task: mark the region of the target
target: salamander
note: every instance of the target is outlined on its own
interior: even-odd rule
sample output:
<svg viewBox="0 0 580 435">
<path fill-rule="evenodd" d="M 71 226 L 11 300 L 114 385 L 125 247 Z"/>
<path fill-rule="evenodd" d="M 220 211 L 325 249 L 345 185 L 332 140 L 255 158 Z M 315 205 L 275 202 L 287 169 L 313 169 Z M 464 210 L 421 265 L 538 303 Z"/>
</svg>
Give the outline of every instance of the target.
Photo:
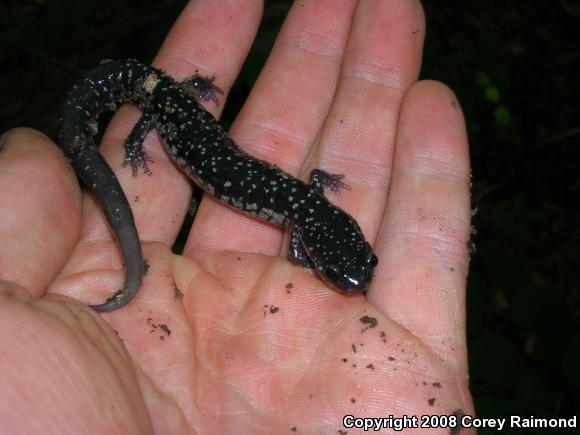
<svg viewBox="0 0 580 435">
<path fill-rule="evenodd" d="M 151 129 L 155 129 L 166 149 L 175 162 L 198 186 L 225 204 L 264 221 L 287 228 L 291 231 L 289 257 L 293 263 L 315 268 L 321 278 L 335 288 L 347 292 L 363 292 L 369 283 L 378 260 L 354 218 L 328 200 L 324 195 L 325 188 L 335 191 L 348 186 L 342 182 L 342 175 L 332 175 L 318 169 L 313 170 L 308 184 L 265 161 L 252 157 L 237 145 L 218 122 L 200 103 L 205 100 L 220 103 L 217 94 L 223 93 L 210 78 L 195 75 L 182 81 L 176 81 L 161 70 L 132 60 L 118 60 L 104 63 L 90 71 L 71 88 L 66 97 L 60 121 L 59 144 L 79 178 L 96 197 L 119 244 L 126 268 L 125 286 L 103 303 L 90 306 L 100 312 L 115 310 L 129 303 L 141 286 L 146 265 L 131 208 L 116 176 L 99 152 L 94 137 L 98 130 L 98 116 L 105 111 L 115 111 L 123 103 L 135 104 L 143 113 L 125 141 L 126 157 L 122 165 L 130 165 L 135 177 L 140 169 L 149 175 L 148 158 L 143 149 L 144 138 Z"/>
</svg>

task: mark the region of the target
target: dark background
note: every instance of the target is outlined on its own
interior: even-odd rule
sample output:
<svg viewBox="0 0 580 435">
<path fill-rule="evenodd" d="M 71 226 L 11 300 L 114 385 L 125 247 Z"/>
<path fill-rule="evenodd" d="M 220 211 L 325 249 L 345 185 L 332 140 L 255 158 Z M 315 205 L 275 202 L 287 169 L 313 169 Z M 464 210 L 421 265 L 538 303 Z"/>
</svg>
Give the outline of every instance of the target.
<svg viewBox="0 0 580 435">
<path fill-rule="evenodd" d="M 473 171 L 473 205 L 479 210 L 473 221 L 477 231 L 468 287 L 468 327 L 471 385 L 479 417 L 507 416 L 566 417 L 580 414 L 580 296 L 579 292 L 580 198 L 579 144 L 580 140 L 580 3 L 576 1 L 506 1 L 426 0 L 427 32 L 422 78 L 437 79 L 449 85 L 459 96 L 468 123 Z M 0 130 L 26 125 L 40 129 L 54 138 L 61 100 L 70 84 L 102 59 L 131 57 L 150 62 L 186 1 L 180 0 L 112 1 L 39 0 L 4 2 L 0 5 Z M 256 42 L 227 103 L 223 121 L 227 126 L 231 123 L 258 75 L 290 4 L 288 0 L 266 1 L 265 16 Z"/>
</svg>

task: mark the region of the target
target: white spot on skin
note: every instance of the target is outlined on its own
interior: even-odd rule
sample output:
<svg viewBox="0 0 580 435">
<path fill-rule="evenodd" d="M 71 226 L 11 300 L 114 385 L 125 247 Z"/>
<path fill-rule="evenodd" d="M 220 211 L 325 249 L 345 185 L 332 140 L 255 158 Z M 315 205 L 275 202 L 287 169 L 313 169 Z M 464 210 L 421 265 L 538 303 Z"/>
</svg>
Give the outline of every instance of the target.
<svg viewBox="0 0 580 435">
<path fill-rule="evenodd" d="M 153 92 L 160 81 L 156 73 L 150 73 L 145 79 L 143 85 L 144 90 L 149 93 L 153 93 Z"/>
<path fill-rule="evenodd" d="M 273 214 L 273 222 L 274 222 L 281 225 L 285 222 L 285 215 L 281 213 L 277 213 L 277 212 Z"/>
</svg>

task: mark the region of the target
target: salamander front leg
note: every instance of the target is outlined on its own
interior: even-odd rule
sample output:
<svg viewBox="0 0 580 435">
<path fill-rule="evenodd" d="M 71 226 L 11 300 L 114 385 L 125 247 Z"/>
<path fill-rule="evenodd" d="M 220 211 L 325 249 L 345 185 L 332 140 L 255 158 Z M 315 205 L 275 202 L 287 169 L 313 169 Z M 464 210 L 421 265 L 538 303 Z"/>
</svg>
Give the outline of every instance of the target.
<svg viewBox="0 0 580 435">
<path fill-rule="evenodd" d="M 298 230 L 294 227 L 290 227 L 290 242 L 289 246 L 288 259 L 291 263 L 305 267 L 311 268 L 314 267 L 313 263 L 308 256 L 302 244 Z"/>
<path fill-rule="evenodd" d="M 314 169 L 311 173 L 311 178 L 310 185 L 313 190 L 322 195 L 324 194 L 324 188 L 329 188 L 331 192 L 339 193 L 341 189 L 346 189 L 350 191 L 351 187 L 343 182 L 344 174 L 331 174 L 319 169 Z M 294 227 L 290 227 L 290 240 L 288 257 L 289 261 L 295 264 L 310 268 L 314 267 L 313 261 L 309 257 L 303 245 L 298 230 Z"/>
<path fill-rule="evenodd" d="M 319 193 L 322 194 L 324 193 L 324 188 L 329 188 L 331 192 L 340 193 L 341 189 L 351 190 L 351 187 L 343 182 L 344 174 L 331 174 L 325 171 L 318 169 L 314 169 L 311 173 L 311 179 L 310 186 Z"/>
<path fill-rule="evenodd" d="M 139 168 L 142 168 L 145 174 L 150 175 L 152 174 L 147 164 L 148 162 L 152 162 L 151 158 L 147 155 L 143 149 L 143 142 L 148 133 L 155 125 L 156 121 L 156 117 L 152 115 L 144 113 L 133 128 L 125 141 L 125 148 L 126 154 L 123 163 L 123 167 L 130 165 L 132 169 L 133 178 L 137 176 Z"/>
<path fill-rule="evenodd" d="M 191 77 L 185 79 L 179 83 L 182 89 L 189 95 L 199 102 L 204 101 L 206 102 L 211 100 L 217 107 L 221 104 L 217 94 L 223 95 L 224 93 L 222 89 L 214 85 L 215 76 L 209 77 L 202 76 L 198 74 L 196 74 Z"/>
</svg>

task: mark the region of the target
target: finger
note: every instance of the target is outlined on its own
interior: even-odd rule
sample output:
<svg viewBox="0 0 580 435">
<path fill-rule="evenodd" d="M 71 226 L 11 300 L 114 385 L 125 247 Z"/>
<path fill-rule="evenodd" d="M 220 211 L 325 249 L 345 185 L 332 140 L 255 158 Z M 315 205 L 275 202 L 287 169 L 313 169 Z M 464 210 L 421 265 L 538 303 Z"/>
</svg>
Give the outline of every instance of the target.
<svg viewBox="0 0 580 435">
<path fill-rule="evenodd" d="M 319 146 L 308 165 L 321 168 L 330 173 L 345 174 L 345 181 L 352 189 L 339 195 L 329 193 L 333 202 L 355 216 L 368 240 L 373 241 L 384 212 L 392 167 L 393 147 L 398 118 L 403 97 L 411 85 L 417 80 L 421 63 L 425 24 L 422 8 L 418 1 L 374 0 L 359 2 L 357 8 L 334 102 L 323 129 Z"/>
<path fill-rule="evenodd" d="M 168 74 L 179 80 L 198 72 L 210 75 L 216 74 L 216 84 L 226 91 L 235 78 L 250 47 L 258 25 L 261 11 L 261 2 L 252 1 L 231 2 L 210 0 L 200 0 L 188 3 L 167 38 L 154 62 L 155 66 L 165 69 Z M 124 157 L 123 142 L 139 116 L 139 112 L 135 107 L 124 106 L 115 118 L 103 139 L 101 150 L 117 174 L 132 207 L 141 239 L 161 241 L 169 245 L 174 241 L 187 210 L 191 193 L 191 183 L 174 164 L 160 143 L 155 132 L 150 133 L 145 141 L 145 150 L 152 159 L 152 177 L 141 174 L 134 180 L 130 168 L 120 168 Z M 86 217 L 87 226 L 96 229 L 86 234 L 89 239 L 102 239 L 110 237 L 108 228 L 103 222 L 100 210 L 90 205 Z M 216 107 L 211 105 L 207 108 L 216 113 Z"/>
<path fill-rule="evenodd" d="M 3 351 L 0 367 L 2 374 L 0 378 L 0 433 L 38 433 L 40 427 L 49 428 L 46 432 L 61 433 L 152 433 L 151 420 L 146 408 L 133 363 L 115 332 L 95 313 L 77 304 L 51 300 L 30 301 L 25 292 L 16 286 L 0 282 L 0 347 Z M 21 418 L 25 412 L 33 418 Z M 88 427 L 99 428 L 88 431 Z"/>
<path fill-rule="evenodd" d="M 377 249 L 381 259 L 369 297 L 383 311 L 439 352 L 461 352 L 465 347 L 465 289 L 469 258 L 467 248 L 470 232 L 470 171 L 467 139 L 464 120 L 456 98 L 450 90 L 440 83 L 425 81 L 415 85 L 406 96 L 401 113 L 395 151 L 393 173 L 386 214 L 377 241 Z M 456 360 L 462 364 L 466 363 L 464 354 Z"/>
<path fill-rule="evenodd" d="M 12 281 L 29 290 L 34 297 L 40 297 L 54 277 L 62 268 L 79 236 L 80 228 L 80 194 L 77 180 L 73 173 L 66 165 L 66 160 L 56 146 L 45 136 L 31 129 L 19 128 L 7 132 L 0 140 L 0 223 L 0 278 L 8 281 Z"/>
<path fill-rule="evenodd" d="M 232 135 L 242 148 L 254 156 L 274 163 L 292 174 L 297 174 L 327 115 L 334 93 L 344 49 L 350 29 L 352 15 L 356 2 L 324 0 L 315 2 L 296 2 L 291 9 L 279 34 L 269 59 L 254 87 L 251 94 L 231 131 Z M 202 201 L 186 251 L 191 252 L 200 252 L 217 249 L 251 251 L 274 255 L 279 253 L 282 234 L 280 230 L 235 212 L 225 209 L 214 200 Z"/>
</svg>

